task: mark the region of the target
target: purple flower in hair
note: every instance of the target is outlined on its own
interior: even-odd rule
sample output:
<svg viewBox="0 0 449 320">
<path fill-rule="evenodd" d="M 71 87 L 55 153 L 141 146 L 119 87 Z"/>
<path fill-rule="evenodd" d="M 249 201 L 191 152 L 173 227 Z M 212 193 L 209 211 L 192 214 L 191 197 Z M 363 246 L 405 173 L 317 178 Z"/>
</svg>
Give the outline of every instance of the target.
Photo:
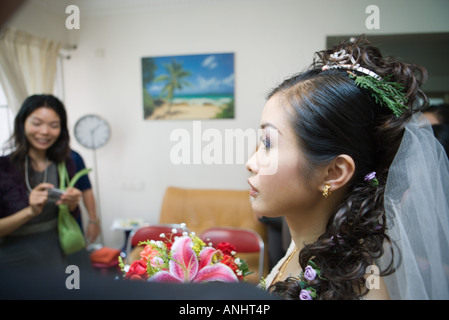
<svg viewBox="0 0 449 320">
<path fill-rule="evenodd" d="M 374 172 L 372 172 L 368 174 L 364 177 L 364 181 L 370 182 L 374 187 L 378 186 L 379 183 L 376 176 L 376 172 L 372 171 Z"/>
<path fill-rule="evenodd" d="M 336 237 L 338 241 L 339 244 L 343 244 L 344 242 L 344 241 L 340 235 L 338 234 L 337 233 Z M 331 240 L 334 240 L 334 236 L 331 236 Z M 329 245 L 333 246 L 336 244 L 332 243 Z"/>
<path fill-rule="evenodd" d="M 364 181 L 370 181 L 376 178 L 376 172 L 372 172 L 368 174 L 367 174 L 364 179 Z"/>
<path fill-rule="evenodd" d="M 301 290 L 298 297 L 302 300 L 312 300 L 318 298 L 318 295 L 311 281 L 315 280 L 317 276 L 323 279 L 320 275 L 321 271 L 314 262 L 310 260 L 308 264 L 304 270 L 299 276 L 298 285 Z"/>
<path fill-rule="evenodd" d="M 315 270 L 312 266 L 307 266 L 305 269 L 304 273 L 304 277 L 307 281 L 311 281 L 315 279 L 317 274 Z"/>
<path fill-rule="evenodd" d="M 300 300 L 313 300 L 313 299 L 308 290 L 303 289 L 303 291 L 302 289 L 299 295 Z"/>
</svg>

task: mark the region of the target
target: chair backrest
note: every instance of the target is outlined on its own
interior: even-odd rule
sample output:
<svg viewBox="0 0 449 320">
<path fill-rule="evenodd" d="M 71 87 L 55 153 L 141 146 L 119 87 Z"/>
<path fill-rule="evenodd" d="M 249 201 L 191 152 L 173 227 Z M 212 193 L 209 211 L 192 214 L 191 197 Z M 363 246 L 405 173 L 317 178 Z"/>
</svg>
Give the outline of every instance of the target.
<svg viewBox="0 0 449 320">
<path fill-rule="evenodd" d="M 132 248 L 136 246 L 142 241 L 152 240 L 159 241 L 167 241 L 167 238 L 161 237 L 161 234 L 165 234 L 168 238 L 171 233 L 174 236 L 182 236 L 183 232 L 189 232 L 189 230 L 184 226 L 180 224 L 154 224 L 148 225 L 140 226 L 131 231 L 130 235 L 128 239 L 127 250 L 128 255 Z M 173 229 L 177 229 L 174 234 Z"/>
<path fill-rule="evenodd" d="M 249 229 L 229 227 L 212 227 L 214 228 L 209 228 L 201 233 L 200 238 L 207 243 L 210 241 L 215 248 L 220 242 L 227 242 L 235 246 L 238 252 L 247 253 L 253 253 L 251 252 L 259 253 L 262 247 L 263 250 L 264 245 L 262 240 L 258 233 L 254 231 Z"/>
<path fill-rule="evenodd" d="M 184 222 L 190 230 L 195 232 L 199 235 L 208 228 L 220 226 L 243 228 L 254 230 L 265 240 L 266 234 L 265 225 L 254 218 L 254 214 L 250 200 L 249 190 L 203 189 L 188 189 L 184 188 L 168 187 L 164 196 L 161 208 L 159 223 L 177 223 Z"/>
<path fill-rule="evenodd" d="M 201 232 L 200 238 L 206 243 L 211 242 L 213 247 L 215 247 L 221 242 L 227 242 L 235 246 L 237 253 L 259 253 L 259 275 L 263 276 L 264 260 L 264 243 L 260 235 L 255 231 L 250 229 L 230 227 L 213 227 Z"/>
</svg>

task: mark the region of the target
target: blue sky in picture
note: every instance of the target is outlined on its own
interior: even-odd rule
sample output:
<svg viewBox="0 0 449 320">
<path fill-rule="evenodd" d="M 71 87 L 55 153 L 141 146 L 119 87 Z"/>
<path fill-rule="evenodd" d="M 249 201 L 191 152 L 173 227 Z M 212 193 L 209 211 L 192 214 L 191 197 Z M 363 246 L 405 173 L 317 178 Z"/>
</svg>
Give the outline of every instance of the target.
<svg viewBox="0 0 449 320">
<path fill-rule="evenodd" d="M 169 74 L 163 64 L 170 64 L 174 59 L 178 63 L 182 63 L 184 70 L 189 71 L 191 75 L 182 79 L 192 84 L 189 86 L 184 86 L 182 89 L 175 92 L 175 96 L 200 95 L 230 95 L 234 93 L 234 53 L 219 53 L 215 54 L 190 55 L 176 56 L 152 57 L 157 67 L 153 78 L 157 78 L 161 74 Z M 161 91 L 165 84 L 164 82 L 153 82 L 147 86 L 148 92 L 153 96 L 159 96 Z"/>
</svg>

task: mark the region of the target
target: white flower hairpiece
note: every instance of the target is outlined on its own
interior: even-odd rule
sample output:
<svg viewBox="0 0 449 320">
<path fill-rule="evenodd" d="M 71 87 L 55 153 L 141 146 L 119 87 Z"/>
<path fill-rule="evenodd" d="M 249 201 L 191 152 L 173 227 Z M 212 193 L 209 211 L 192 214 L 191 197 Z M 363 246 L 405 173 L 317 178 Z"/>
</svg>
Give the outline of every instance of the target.
<svg viewBox="0 0 449 320">
<path fill-rule="evenodd" d="M 322 67 L 322 71 L 341 68 L 357 71 L 363 73 L 372 77 L 380 81 L 383 79 L 378 74 L 368 69 L 361 67 L 360 64 L 357 64 L 356 61 L 352 55 L 347 53 L 343 48 L 341 50 L 330 55 L 330 58 L 334 61 L 331 65 L 327 64 Z"/>
</svg>

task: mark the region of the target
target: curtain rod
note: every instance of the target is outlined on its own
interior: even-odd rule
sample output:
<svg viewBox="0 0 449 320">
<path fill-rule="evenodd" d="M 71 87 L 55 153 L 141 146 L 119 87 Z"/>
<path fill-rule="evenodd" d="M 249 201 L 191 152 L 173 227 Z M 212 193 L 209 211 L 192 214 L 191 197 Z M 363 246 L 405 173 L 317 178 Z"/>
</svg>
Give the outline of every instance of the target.
<svg viewBox="0 0 449 320">
<path fill-rule="evenodd" d="M 63 44 L 59 53 L 59 56 L 63 58 L 68 60 L 71 59 L 71 55 L 70 52 L 75 50 L 77 49 L 77 45 L 67 44 Z"/>
</svg>

